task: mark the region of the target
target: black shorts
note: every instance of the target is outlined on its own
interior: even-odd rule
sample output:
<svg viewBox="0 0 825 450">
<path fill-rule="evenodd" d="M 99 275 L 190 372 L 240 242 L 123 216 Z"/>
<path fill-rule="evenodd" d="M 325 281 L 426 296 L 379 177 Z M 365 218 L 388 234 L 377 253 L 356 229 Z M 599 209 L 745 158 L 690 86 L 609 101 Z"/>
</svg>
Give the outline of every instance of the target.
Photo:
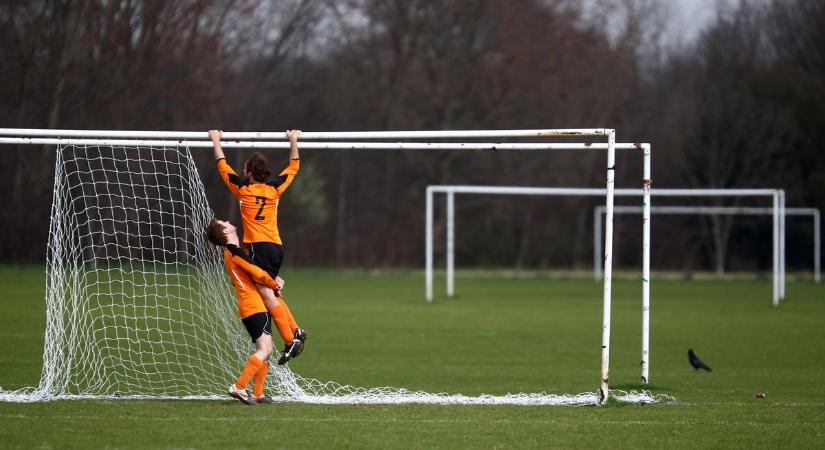
<svg viewBox="0 0 825 450">
<path fill-rule="evenodd" d="M 252 262 L 259 267 L 267 272 L 273 279 L 278 275 L 283 259 L 283 246 L 270 242 L 256 242 L 254 243 L 245 244 Z"/>
<path fill-rule="evenodd" d="M 260 336 L 265 333 L 271 336 L 272 332 L 271 318 L 268 313 L 261 312 L 254 314 L 242 319 L 242 321 L 252 340 L 254 344 Z"/>
</svg>

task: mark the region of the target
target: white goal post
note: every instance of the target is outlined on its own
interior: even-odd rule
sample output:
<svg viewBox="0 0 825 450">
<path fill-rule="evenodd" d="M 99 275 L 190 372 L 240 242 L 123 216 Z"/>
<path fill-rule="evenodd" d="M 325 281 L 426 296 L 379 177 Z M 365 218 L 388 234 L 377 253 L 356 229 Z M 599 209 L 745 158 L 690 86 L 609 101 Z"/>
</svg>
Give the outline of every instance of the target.
<svg viewBox="0 0 825 450">
<path fill-rule="evenodd" d="M 452 297 L 455 291 L 454 282 L 454 194 L 520 195 L 557 196 L 586 196 L 599 197 L 604 195 L 604 189 L 598 188 L 536 187 L 496 186 L 438 185 L 432 185 L 427 188 L 428 209 L 432 207 L 432 196 L 437 193 L 446 193 L 447 218 L 446 253 L 446 288 L 448 297 Z M 785 207 L 785 195 L 782 189 L 684 189 L 658 188 L 651 190 L 650 196 L 687 197 L 766 197 L 772 199 L 774 215 L 773 240 L 773 304 L 778 305 L 779 301 L 784 298 L 784 262 L 779 256 L 784 254 L 785 240 L 783 211 Z M 427 242 L 426 279 L 426 289 L 428 302 L 432 299 L 433 280 L 432 241 L 432 215 L 424 219 L 428 230 L 425 238 Z M 650 250 L 650 242 L 649 238 L 643 238 L 643 263 L 649 266 Z M 615 189 L 615 196 L 639 196 L 644 194 L 635 189 Z M 648 208 L 642 205 L 643 217 L 643 224 L 649 224 L 650 220 Z M 643 280 L 649 280 L 649 270 L 643 269 Z M 643 308 L 650 306 L 643 291 Z M 643 200 L 643 205 L 650 207 L 650 200 Z"/>
<path fill-rule="evenodd" d="M 775 218 L 781 213 L 774 208 L 758 207 L 724 207 L 702 206 L 658 206 L 652 208 L 651 214 L 672 215 L 724 215 L 771 216 Z M 820 210 L 816 208 L 803 208 L 785 207 L 784 216 L 811 217 L 813 225 L 812 237 L 813 247 L 813 274 L 814 282 L 818 284 L 821 282 L 821 262 Z M 602 217 L 605 211 L 603 205 L 599 205 L 594 208 L 594 278 L 598 280 L 601 276 L 601 264 L 598 257 L 601 246 L 601 237 L 598 233 L 602 226 Z M 614 206 L 614 214 L 640 214 L 643 208 L 635 206 Z M 779 259 L 781 268 L 785 266 L 785 253 L 780 251 Z M 787 236 L 784 227 L 784 223 L 780 221 L 780 236 Z M 787 283 L 784 271 L 780 273 L 782 286 Z M 774 272 L 778 272 L 780 267 L 774 267 Z M 780 246 L 774 243 L 774 249 Z M 777 259 L 773 258 L 775 265 Z M 780 291 L 784 294 L 784 288 Z"/>
<path fill-rule="evenodd" d="M 77 339 L 92 339 L 87 344 L 66 349 L 44 348 L 44 366 L 39 387 L 12 392 L 0 391 L 0 400 L 31 401 L 64 398 L 222 398 L 223 383 L 232 376 L 234 363 L 223 365 L 190 358 L 182 365 L 177 345 L 168 349 L 160 347 L 164 340 L 186 328 L 192 316 L 187 308 L 201 308 L 199 321 L 221 325 L 213 333 L 220 342 L 203 342 L 191 335 L 184 336 L 180 352 L 213 352 L 233 362 L 248 352 L 248 341 L 228 322 L 234 305 L 217 249 L 207 247 L 199 236 L 212 213 L 189 149 L 213 147 L 206 132 L 0 129 L 0 144 L 57 145 L 58 153 L 47 268 L 47 342 L 56 335 L 55 345 L 73 345 Z M 612 213 L 615 178 L 615 132 L 611 129 L 566 129 L 344 132 L 304 132 L 301 136 L 301 149 L 400 150 L 542 150 L 607 151 L 605 249 L 601 382 L 598 392 L 574 395 L 528 394 L 470 397 L 459 395 L 433 394 L 388 388 L 358 388 L 303 378 L 284 367 L 272 370 L 269 384 L 277 400 L 318 403 L 571 404 L 605 403 L 609 395 L 608 387 L 612 273 Z M 126 358 L 116 368 L 131 372 L 113 388 L 113 379 L 120 375 L 105 365 L 80 373 L 68 373 L 81 354 L 88 359 L 100 358 L 100 343 L 121 339 L 147 346 L 134 357 L 132 349 L 116 352 L 116 359 Z M 224 148 L 288 148 L 284 132 L 250 133 L 224 132 L 222 140 Z M 382 139 L 414 139 L 551 138 L 559 137 L 605 138 L 607 143 L 439 142 L 373 142 Z M 100 316 L 128 319 L 145 312 L 175 315 L 174 319 L 152 317 L 138 328 L 87 330 Z M 88 301 L 88 289 L 95 289 L 94 300 L 106 308 L 82 323 L 75 322 L 78 308 Z M 656 402 L 654 395 L 613 392 L 618 401 Z M 645 157 L 644 191 L 650 192 L 650 147 L 638 145 Z M 176 370 L 197 370 L 201 376 L 194 387 Z M 124 300 L 140 300 L 140 309 L 122 312 Z M 159 299 L 175 301 L 175 307 L 154 304 Z M 85 230 L 92 221 L 95 227 L 114 227 L 110 230 Z M 163 383 L 167 376 L 176 380 L 172 388 Z M 124 239 L 122 243 L 106 241 L 113 236 Z M 83 216 L 91 211 L 97 218 Z M 144 237 L 143 230 L 154 230 Z M 124 337 L 120 333 L 138 334 Z"/>
<path fill-rule="evenodd" d="M 453 185 L 429 185 L 426 190 L 425 225 L 425 297 L 428 303 L 433 301 L 434 258 L 433 251 L 434 193 L 447 193 L 447 292 L 450 297 L 454 294 L 454 197 L 455 193 L 468 194 L 487 194 L 510 195 L 514 194 L 533 195 L 573 195 L 604 196 L 608 191 L 598 188 L 541 188 Z M 647 143 L 616 143 L 616 149 L 625 150 L 642 149 L 644 172 L 641 190 L 633 189 L 614 189 L 613 192 L 631 192 L 643 196 L 642 263 L 642 333 L 641 382 L 649 383 L 649 335 L 650 313 L 650 233 L 651 222 L 649 213 L 651 202 L 651 145 Z M 612 262 L 612 254 L 609 258 L 607 249 L 605 255 L 605 263 Z M 612 202 L 604 206 L 608 209 L 613 209 Z"/>
</svg>

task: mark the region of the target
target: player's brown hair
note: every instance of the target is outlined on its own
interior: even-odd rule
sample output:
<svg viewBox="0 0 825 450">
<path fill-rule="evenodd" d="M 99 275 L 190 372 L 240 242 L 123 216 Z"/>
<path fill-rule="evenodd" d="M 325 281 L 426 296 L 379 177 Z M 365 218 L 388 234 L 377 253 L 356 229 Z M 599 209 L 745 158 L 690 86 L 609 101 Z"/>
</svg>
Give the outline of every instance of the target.
<svg viewBox="0 0 825 450">
<path fill-rule="evenodd" d="M 254 152 L 247 160 L 244 167 L 246 171 L 250 174 L 254 181 L 263 183 L 269 179 L 272 173 L 268 163 L 264 155 L 259 152 Z"/>
<path fill-rule="evenodd" d="M 212 218 L 212 219 L 205 229 L 205 236 L 208 241 L 213 244 L 219 246 L 223 246 L 227 244 L 227 237 L 223 234 L 224 226 L 220 223 L 219 223 L 217 218 Z"/>
</svg>

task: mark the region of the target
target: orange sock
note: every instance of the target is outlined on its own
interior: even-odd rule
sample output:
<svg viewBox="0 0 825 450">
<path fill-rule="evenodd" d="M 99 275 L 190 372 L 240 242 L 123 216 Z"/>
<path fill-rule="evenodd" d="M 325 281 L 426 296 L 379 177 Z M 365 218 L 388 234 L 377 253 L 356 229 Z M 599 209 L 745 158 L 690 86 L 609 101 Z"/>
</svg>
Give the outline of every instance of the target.
<svg viewBox="0 0 825 450">
<path fill-rule="evenodd" d="M 261 397 L 264 393 L 264 386 L 268 371 L 269 365 L 267 361 L 264 361 L 257 373 L 254 376 L 253 390 L 253 394 L 256 398 Z"/>
<path fill-rule="evenodd" d="M 285 344 L 288 344 L 292 342 L 294 337 L 294 333 L 292 329 L 287 315 L 288 311 L 285 307 L 286 305 L 280 299 L 277 298 L 275 307 L 268 310 Z"/>
<path fill-rule="evenodd" d="M 254 354 L 250 355 L 244 368 L 240 376 L 236 381 L 235 386 L 238 389 L 245 389 L 249 383 L 250 379 L 259 371 L 264 362 L 258 359 Z"/>
<path fill-rule="evenodd" d="M 280 300 L 281 305 L 282 303 L 283 309 L 284 309 L 292 331 L 294 336 L 294 333 L 299 327 L 294 318 L 287 304 L 284 300 L 283 295 Z"/>
</svg>

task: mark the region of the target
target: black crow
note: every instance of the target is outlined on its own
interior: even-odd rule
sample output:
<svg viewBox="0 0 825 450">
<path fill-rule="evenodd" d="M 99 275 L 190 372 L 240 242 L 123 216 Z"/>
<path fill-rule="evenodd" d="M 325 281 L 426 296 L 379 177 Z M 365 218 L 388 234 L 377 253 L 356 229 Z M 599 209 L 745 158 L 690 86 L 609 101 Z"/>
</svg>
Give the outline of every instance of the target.
<svg viewBox="0 0 825 450">
<path fill-rule="evenodd" d="M 699 359 L 695 354 L 692 349 L 689 349 L 688 354 L 690 364 L 697 370 L 701 368 L 707 371 L 711 371 L 711 368 Z"/>
</svg>

